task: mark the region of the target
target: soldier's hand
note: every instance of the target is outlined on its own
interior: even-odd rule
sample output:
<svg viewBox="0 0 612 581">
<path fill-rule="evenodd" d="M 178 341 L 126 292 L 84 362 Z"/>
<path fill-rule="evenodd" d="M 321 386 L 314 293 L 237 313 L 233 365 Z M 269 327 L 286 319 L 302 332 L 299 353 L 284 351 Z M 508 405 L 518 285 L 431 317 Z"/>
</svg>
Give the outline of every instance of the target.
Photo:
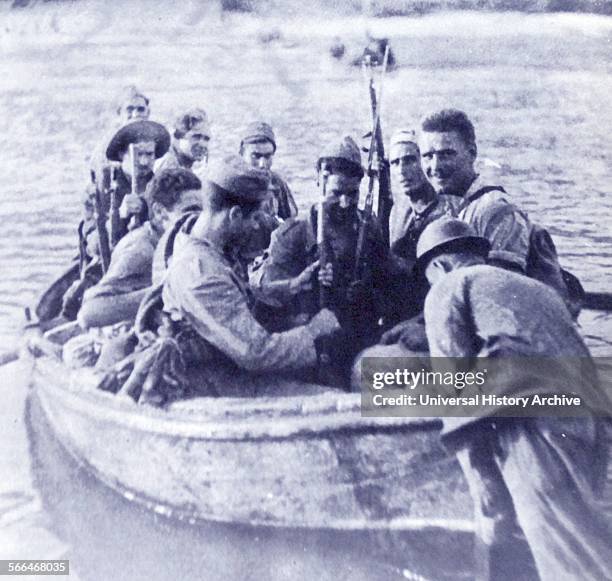
<svg viewBox="0 0 612 581">
<path fill-rule="evenodd" d="M 356 281 L 351 283 L 347 291 L 347 302 L 352 305 L 356 305 L 361 303 L 364 301 L 367 294 L 367 288 L 363 281 Z"/>
<path fill-rule="evenodd" d="M 119 214 L 121 218 L 126 219 L 131 216 L 139 214 L 143 210 L 144 201 L 136 194 L 128 194 L 124 197 L 119 210 Z"/>
<path fill-rule="evenodd" d="M 411 320 L 407 320 L 399 323 L 389 330 L 384 333 L 383 334 L 379 342 L 384 345 L 389 345 L 397 343 L 404 332 L 409 330 L 412 324 Z"/>
<path fill-rule="evenodd" d="M 321 285 L 327 287 L 331 287 L 333 284 L 334 275 L 333 272 L 333 267 L 332 263 L 328 263 L 319 269 L 318 280 Z"/>
<path fill-rule="evenodd" d="M 290 287 L 290 294 L 296 294 L 305 291 L 310 291 L 313 287 L 313 274 L 319 267 L 319 262 L 318 260 L 305 268 L 299 275 L 291 280 Z"/>
<path fill-rule="evenodd" d="M 308 324 L 309 327 L 315 337 L 319 337 L 331 334 L 340 330 L 340 325 L 336 316 L 331 310 L 325 308 L 318 312 L 311 320 Z"/>
</svg>

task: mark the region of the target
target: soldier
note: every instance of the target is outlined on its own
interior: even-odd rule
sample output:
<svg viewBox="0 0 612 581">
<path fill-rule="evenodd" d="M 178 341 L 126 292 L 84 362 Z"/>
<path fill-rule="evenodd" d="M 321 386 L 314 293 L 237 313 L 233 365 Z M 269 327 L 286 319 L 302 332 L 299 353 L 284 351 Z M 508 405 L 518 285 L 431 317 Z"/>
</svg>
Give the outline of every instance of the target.
<svg viewBox="0 0 612 581">
<path fill-rule="evenodd" d="M 272 215 L 284 220 L 297 215 L 298 209 L 289 187 L 279 174 L 271 170 L 273 160 L 276 150 L 276 140 L 274 132 L 271 126 L 264 122 L 254 122 L 247 125 L 242 132 L 239 153 L 247 164 L 255 168 L 268 171 L 270 175 L 270 197 L 264 208 Z"/>
<path fill-rule="evenodd" d="M 131 122 L 139 120 L 145 120 L 149 118 L 150 114 L 149 98 L 144 95 L 138 88 L 132 85 L 123 89 L 116 100 L 116 115 L 117 123 L 112 131 L 107 131 L 104 138 L 100 142 L 92 154 L 90 164 L 91 168 L 100 179 L 105 169 L 109 167 L 109 162 L 106 157 L 106 148 L 113 134 L 121 127 Z"/>
<path fill-rule="evenodd" d="M 162 234 L 174 221 L 186 211 L 201 208 L 201 182 L 191 171 L 179 168 L 163 170 L 150 181 L 145 193 L 150 219 L 141 226 L 133 230 L 120 240 L 113 252 L 109 268 L 98 284 L 87 290 L 84 295 L 83 303 L 78 315 L 79 324 L 84 328 L 105 326 L 128 320 L 133 321 L 142 298 L 152 283 L 152 265 L 155 248 Z"/>
<path fill-rule="evenodd" d="M 146 120 L 139 120 L 122 127 L 113 137 L 107 147 L 106 153 L 108 161 L 119 162 L 120 166 L 113 170 L 113 179 L 109 186 L 100 189 L 102 210 L 105 214 L 110 211 L 110 243 L 113 247 L 128 231 L 128 226 L 134 217 L 133 226 L 142 225 L 148 218 L 148 209 L 141 195 L 153 176 L 153 166 L 155 159 L 164 155 L 170 146 L 170 136 L 162 125 Z M 102 274 L 97 257 L 99 253 L 99 242 L 92 208 L 79 225 L 81 264 L 80 280 L 75 280 L 70 288 L 64 294 L 62 310 L 63 316 L 71 320 L 75 318 L 80 307 L 84 291 L 98 282 Z M 130 154 L 130 145 L 133 145 L 134 160 Z M 137 193 L 132 194 L 132 180 Z M 94 205 L 90 199 L 89 204 Z"/>
<path fill-rule="evenodd" d="M 410 272 L 416 262 L 416 246 L 418 238 L 425 227 L 434 220 L 446 215 L 452 215 L 459 202 L 457 197 L 444 194 L 438 195 L 426 178 L 421 168 L 419 151 L 415 132 L 410 129 L 397 129 L 391 137 L 389 158 L 394 202 L 390 216 L 390 244 L 392 254 L 400 259 L 405 269 Z"/>
<path fill-rule="evenodd" d="M 109 161 L 115 161 L 120 163 L 120 167 L 115 173 L 113 186 L 115 199 L 115 206 L 110 208 L 110 199 L 103 200 L 115 215 L 111 215 L 111 222 L 117 221 L 117 231 L 110 234 L 114 245 L 128 230 L 128 225 L 132 217 L 136 216 L 140 224 L 145 222 L 148 216 L 148 210 L 142 195 L 153 176 L 153 167 L 156 159 L 160 158 L 167 152 L 170 145 L 170 136 L 165 128 L 160 124 L 149 121 L 137 121 L 123 127 L 113 136 L 106 150 L 106 154 Z M 133 145 L 134 160 L 130 154 L 130 145 Z M 132 182 L 135 182 L 135 194 L 132 193 Z"/>
<path fill-rule="evenodd" d="M 384 294 L 387 285 L 389 272 L 388 252 L 385 246 L 380 229 L 373 219 L 368 226 L 361 264 L 367 264 L 366 272 L 357 277 L 356 250 L 363 217 L 358 207 L 360 183 L 364 174 L 359 148 L 351 137 L 346 136 L 340 142 L 336 140 L 329 144 L 321 154 L 317 164 L 318 185 L 323 191 L 324 224 L 325 228 L 323 246 L 326 262 L 322 264 L 316 281 L 311 280 L 322 250 L 317 243 L 317 231 L 321 203 L 312 207 L 306 218 L 287 220 L 273 235 L 267 259 L 264 263 L 260 286 L 263 295 L 272 298 L 288 307 L 290 316 L 297 322 L 317 312 L 320 305 L 321 285 L 329 290 L 329 304 L 336 313 L 345 332 L 350 336 L 345 353 L 338 353 L 340 366 L 346 366 L 360 349 L 376 341 L 378 333 L 378 321 L 384 314 Z"/>
<path fill-rule="evenodd" d="M 605 419 L 596 416 L 610 413 L 610 400 L 597 384 L 593 362 L 560 297 L 546 285 L 519 274 L 484 264 L 490 244 L 462 221 L 442 218 L 425 228 L 417 247 L 418 262 L 432 286 L 425 303 L 426 330 L 432 358 L 502 357 L 507 381 L 490 383 L 491 393 L 506 396 L 568 394 L 582 398 L 582 417 L 497 417 L 516 414 L 502 408 L 489 410 L 495 417 L 444 417 L 443 437 L 449 449 L 456 453 L 475 501 L 477 534 L 485 553 L 478 561 L 480 568 L 477 578 L 501 580 L 534 578 L 524 567 L 526 562 L 518 538 L 525 533 L 541 581 L 564 579 L 577 581 L 607 579 L 612 571 L 612 524 L 609 517 L 598 509 L 594 500 L 609 457 L 602 440 Z"/>
<path fill-rule="evenodd" d="M 459 218 L 472 226 L 478 235 L 485 237 L 492 244 L 488 262 L 502 267 L 524 273 L 547 284 L 558 291 L 576 317 L 580 307 L 576 303 L 580 297 L 571 297 L 552 239 L 546 230 L 531 223 L 526 214 L 514 204 L 501 186 L 488 184 L 475 172 L 474 165 L 477 155 L 477 148 L 474 128 L 472 123 L 464 112 L 452 109 L 433 113 L 422 120 L 419 138 L 419 145 L 423 170 L 429 181 L 438 194 L 459 196 L 462 200 L 457 210 Z M 581 294 L 581 288 L 570 289 L 577 295 Z M 580 286 L 574 276 L 576 288 Z"/>
<path fill-rule="evenodd" d="M 172 145 L 166 155 L 156 163 L 155 169 L 156 173 L 165 169 L 178 168 L 193 169 L 194 164 L 201 162 L 207 163 L 208 159 L 210 136 L 210 127 L 207 115 L 204 110 L 195 108 L 188 111 L 179 116 L 175 122 Z"/>
<path fill-rule="evenodd" d="M 398 129 L 391 137 L 389 159 L 394 201 L 390 216 L 390 238 L 391 254 L 399 271 L 397 276 L 402 279 L 401 288 L 396 290 L 403 296 L 398 302 L 398 320 L 407 319 L 421 313 L 428 288 L 423 276 L 419 276 L 413 271 L 416 260 L 416 247 L 419 236 L 427 225 L 440 217 L 453 214 L 460 201 L 457 197 L 443 194 L 438 195 L 426 178 L 421 168 L 419 151 L 415 132 L 409 129 Z M 393 343 L 403 334 L 405 325 L 401 325 L 386 333 L 383 338 L 383 343 Z"/>
<path fill-rule="evenodd" d="M 204 381 L 214 393 L 220 393 L 226 384 L 247 371 L 256 373 L 289 371 L 313 368 L 317 362 L 317 339 L 338 330 L 337 318 L 328 310 L 322 310 L 306 325 L 281 333 L 268 333 L 255 319 L 250 310 L 250 294 L 247 281 L 239 274 L 242 270 L 235 260 L 244 252 L 248 252 L 252 230 L 258 227 L 257 217 L 268 194 L 269 173 L 247 166 L 240 157 L 231 156 L 210 166 L 204 188 L 204 208 L 183 243 L 176 250 L 167 272 L 163 289 L 163 302 L 179 341 L 184 349 L 183 357 L 188 359 L 187 367 L 202 366 L 207 376 Z"/>
</svg>

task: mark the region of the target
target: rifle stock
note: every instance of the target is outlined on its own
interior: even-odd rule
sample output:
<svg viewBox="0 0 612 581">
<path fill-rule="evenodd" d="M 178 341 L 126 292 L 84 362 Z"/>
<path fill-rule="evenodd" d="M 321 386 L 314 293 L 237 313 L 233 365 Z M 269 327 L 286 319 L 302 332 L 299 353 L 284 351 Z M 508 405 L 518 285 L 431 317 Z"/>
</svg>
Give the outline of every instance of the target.
<svg viewBox="0 0 612 581">
<path fill-rule="evenodd" d="M 119 206 L 117 194 L 117 176 L 118 168 L 113 166 L 112 171 L 112 177 L 110 189 L 110 213 L 111 211 L 110 220 L 111 242 L 112 248 L 116 245 L 120 238 L 120 221 Z"/>
<path fill-rule="evenodd" d="M 378 202 L 376 214 L 380 223 L 382 229 L 384 242 L 387 246 L 389 242 L 389 219 L 392 203 L 392 197 L 390 183 L 390 174 L 389 165 L 386 157 L 379 110 L 379 98 L 376 93 L 372 75 L 369 76 L 369 92 L 373 126 L 373 138 L 375 145 L 375 153 L 378 164 Z M 386 72 L 386 65 L 388 58 L 388 47 L 385 51 L 385 57 L 383 63 L 383 77 Z M 382 82 L 381 84 L 381 96 L 382 94 Z"/>
</svg>

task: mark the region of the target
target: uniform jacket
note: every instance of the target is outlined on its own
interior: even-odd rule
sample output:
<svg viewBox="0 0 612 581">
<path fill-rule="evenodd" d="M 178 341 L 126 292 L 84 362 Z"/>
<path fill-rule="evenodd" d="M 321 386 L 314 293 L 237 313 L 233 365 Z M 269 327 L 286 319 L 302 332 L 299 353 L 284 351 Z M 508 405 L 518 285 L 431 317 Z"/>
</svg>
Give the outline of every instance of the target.
<svg viewBox="0 0 612 581">
<path fill-rule="evenodd" d="M 359 229 L 362 219 L 361 211 L 355 211 L 353 220 L 339 225 L 334 224 L 328 219 L 326 223 L 326 240 L 328 247 L 328 257 L 333 264 L 335 281 L 331 296 L 331 303 L 342 325 L 353 327 L 357 321 L 362 329 L 373 325 L 384 313 L 385 306 L 384 293 L 391 274 L 387 250 L 384 244 L 381 231 L 374 220 L 368 232 L 367 255 L 366 259 L 369 269 L 365 282 L 367 292 L 358 305 L 349 305 L 347 301 L 347 292 L 354 276 L 355 258 Z M 306 218 L 289 220 L 280 226 L 273 234 L 268 257 L 263 265 L 262 281 L 277 281 L 295 277 L 320 257 L 316 239 L 317 221 L 317 206 L 313 206 Z M 319 310 L 319 288 L 315 277 L 312 291 L 304 292 L 297 296 L 293 305 L 293 315 L 304 313 L 311 315 Z"/>
<path fill-rule="evenodd" d="M 173 319 L 185 321 L 216 352 L 243 370 L 258 372 L 298 369 L 316 364 L 316 351 L 314 345 L 314 336 L 306 325 L 281 333 L 268 333 L 256 320 L 250 312 L 247 283 L 236 272 L 230 260 L 207 241 L 187 235 L 184 244 L 176 248 L 166 276 L 163 291 L 163 300 L 165 309 Z"/>
<path fill-rule="evenodd" d="M 416 246 L 420 235 L 427 225 L 444 216 L 454 216 L 462 200 L 456 196 L 438 195 L 421 213 L 414 212 L 408 196 L 402 196 L 398 199 L 394 199 L 394 204 L 391 210 L 390 219 L 390 244 L 392 254 L 400 259 L 405 265 L 407 270 L 411 270 L 416 261 Z"/>
<path fill-rule="evenodd" d="M 294 217 L 298 214 L 298 208 L 288 185 L 276 172 L 271 171 L 269 191 L 270 195 L 269 199 L 263 204 L 263 209 L 272 215 L 284 220 Z"/>
<path fill-rule="evenodd" d="M 546 285 L 523 275 L 488 265 L 463 266 L 447 274 L 433 284 L 425 303 L 425 322 L 431 357 L 465 358 L 480 357 L 508 357 L 515 361 L 528 357 L 535 361 L 546 361 L 541 370 L 537 365 L 528 364 L 508 365 L 509 374 L 504 380 L 484 385 L 483 392 L 497 395 L 522 396 L 557 394 L 574 394 L 581 397 L 589 409 L 602 411 L 610 409 L 608 399 L 596 384 L 592 359 L 563 302 L 556 292 Z M 471 422 L 477 418 L 445 418 L 445 429 L 450 430 Z"/>
<path fill-rule="evenodd" d="M 89 298 L 120 295 L 147 288 L 152 285 L 152 265 L 154 252 L 159 240 L 159 235 L 151 226 L 150 222 L 147 222 L 140 227 L 130 232 L 120 240 L 113 252 L 109 268 L 98 284 L 87 290 L 84 296 L 85 301 Z"/>
<path fill-rule="evenodd" d="M 490 191 L 472 201 L 471 198 L 486 184 L 478 177 L 463 197 L 462 202 L 458 209 L 458 218 L 471 225 L 479 236 L 486 238 L 491 243 L 490 260 L 500 260 L 514 265 L 524 272 L 526 270 L 531 230 L 531 224 L 526 214 L 508 200 L 508 195 L 499 190 Z"/>
</svg>

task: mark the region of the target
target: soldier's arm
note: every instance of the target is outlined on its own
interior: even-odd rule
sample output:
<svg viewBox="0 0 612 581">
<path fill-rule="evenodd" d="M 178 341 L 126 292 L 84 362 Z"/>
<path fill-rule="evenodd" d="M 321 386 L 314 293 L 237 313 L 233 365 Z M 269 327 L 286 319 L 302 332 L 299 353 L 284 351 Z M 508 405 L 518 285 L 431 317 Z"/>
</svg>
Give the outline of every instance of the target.
<svg viewBox="0 0 612 581">
<path fill-rule="evenodd" d="M 140 304 L 148 289 L 147 288 L 118 295 L 103 294 L 98 296 L 94 295 L 88 295 L 86 290 L 83 302 L 77 317 L 79 324 L 82 328 L 99 327 L 111 325 L 128 320 L 134 320 Z"/>
<path fill-rule="evenodd" d="M 287 182 L 277 174 L 273 172 L 272 187 L 277 188 L 277 194 L 279 197 L 279 204 L 278 217 L 284 220 L 296 217 L 298 213 L 298 208 Z"/>
<path fill-rule="evenodd" d="M 451 275 L 446 275 L 446 277 L 434 285 L 426 298 L 424 311 L 426 332 L 431 357 L 468 357 L 475 356 L 478 351 L 474 334 L 472 330 L 473 325 L 469 311 L 469 306 L 465 302 L 466 293 L 460 280 Z"/>
<path fill-rule="evenodd" d="M 261 295 L 278 301 L 284 302 L 303 290 L 307 290 L 305 286 L 316 266 L 308 265 L 305 230 L 306 224 L 298 221 L 290 220 L 280 226 L 273 234 L 267 258 L 260 267 L 262 271 L 260 276 L 258 290 Z"/>
<path fill-rule="evenodd" d="M 82 305 L 78 317 L 83 326 L 88 327 L 111 325 L 121 321 L 134 319 L 141 300 L 151 283 L 151 273 L 154 248 L 136 232 L 130 238 L 126 238 L 121 241 L 113 253 L 109 269 L 99 283 L 85 292 Z"/>
<path fill-rule="evenodd" d="M 477 206 L 473 224 L 478 234 L 486 238 L 491 244 L 489 259 L 492 263 L 497 263 L 501 265 L 507 264 L 519 268 L 524 272 L 526 268 L 530 237 L 531 225 L 527 216 L 514 205 L 495 194 L 487 194 L 476 202 Z"/>
<path fill-rule="evenodd" d="M 336 318 L 330 311 L 323 311 L 314 317 L 308 324 L 280 333 L 269 333 L 258 323 L 249 310 L 246 300 L 236 284 L 229 276 L 217 273 L 203 273 L 198 277 L 190 277 L 181 276 L 182 285 L 173 285 L 175 271 L 169 281 L 173 292 L 178 295 L 180 308 L 196 331 L 205 339 L 225 354 L 239 366 L 247 370 L 260 372 L 302 368 L 314 365 L 318 359 L 314 342 L 317 337 L 330 333 L 339 328 Z"/>
</svg>

